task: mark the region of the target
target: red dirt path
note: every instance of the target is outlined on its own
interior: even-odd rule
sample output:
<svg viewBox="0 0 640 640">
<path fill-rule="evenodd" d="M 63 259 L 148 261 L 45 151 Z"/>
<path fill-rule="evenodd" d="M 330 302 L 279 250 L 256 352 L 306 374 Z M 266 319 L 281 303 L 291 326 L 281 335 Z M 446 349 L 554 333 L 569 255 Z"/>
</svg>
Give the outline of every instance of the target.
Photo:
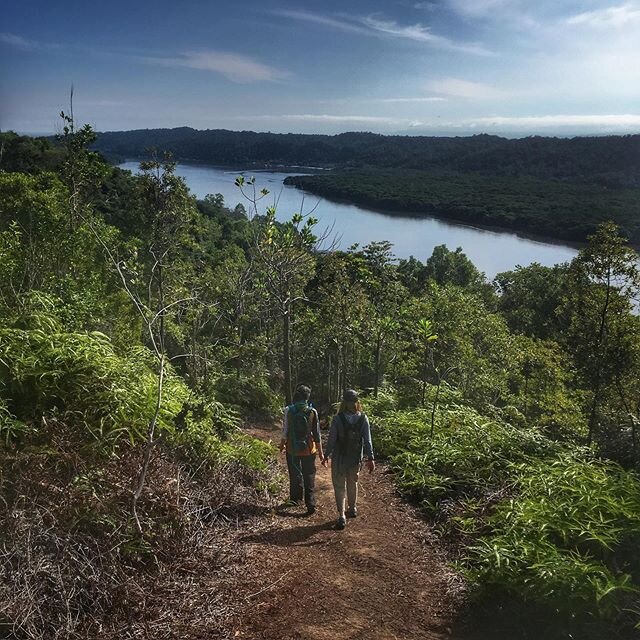
<svg viewBox="0 0 640 640">
<path fill-rule="evenodd" d="M 318 511 L 312 516 L 304 517 L 304 508 L 274 510 L 253 533 L 240 535 L 239 542 L 250 570 L 253 592 L 246 596 L 248 604 L 243 614 L 236 619 L 235 637 L 246 639 L 293 640 L 433 640 L 445 638 L 464 639 L 457 633 L 452 636 L 453 619 L 459 604 L 455 595 L 457 579 L 448 567 L 428 526 L 411 507 L 398 497 L 389 474 L 381 465 L 373 475 L 361 473 L 358 519 L 349 521 L 345 531 L 333 530 L 336 516 L 329 469 L 319 467 L 317 478 Z M 276 427 L 262 427 L 250 430 L 257 438 L 278 440 Z"/>
</svg>

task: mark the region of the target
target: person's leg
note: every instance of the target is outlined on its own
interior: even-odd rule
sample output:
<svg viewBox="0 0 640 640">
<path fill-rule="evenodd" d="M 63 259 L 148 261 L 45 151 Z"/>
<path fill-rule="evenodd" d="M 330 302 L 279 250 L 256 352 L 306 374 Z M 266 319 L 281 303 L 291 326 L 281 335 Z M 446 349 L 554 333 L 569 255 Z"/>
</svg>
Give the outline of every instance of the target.
<svg viewBox="0 0 640 640">
<path fill-rule="evenodd" d="M 348 469 L 346 473 L 346 482 L 347 500 L 350 514 L 354 516 L 357 512 L 358 484 L 359 474 L 359 465 L 357 465 Z"/>
<path fill-rule="evenodd" d="M 304 498 L 306 507 L 310 511 L 314 511 L 316 506 L 315 489 L 316 463 L 316 455 L 310 455 L 308 456 L 301 456 L 304 487 Z"/>
<path fill-rule="evenodd" d="M 338 466 L 333 460 L 332 465 L 332 479 L 335 495 L 338 514 L 338 519 L 335 527 L 339 530 L 344 529 L 346 525 L 345 506 L 346 482 L 346 476 L 344 472 L 338 470 Z"/>
<path fill-rule="evenodd" d="M 287 454 L 287 462 L 290 484 L 290 500 L 294 502 L 300 502 L 303 497 L 303 478 L 301 461 L 299 456 L 294 456 L 290 454 Z"/>
<path fill-rule="evenodd" d="M 334 461 L 331 468 L 332 480 L 334 489 L 337 509 L 339 515 L 343 516 L 345 509 L 346 477 L 345 474 L 340 472 Z"/>
</svg>

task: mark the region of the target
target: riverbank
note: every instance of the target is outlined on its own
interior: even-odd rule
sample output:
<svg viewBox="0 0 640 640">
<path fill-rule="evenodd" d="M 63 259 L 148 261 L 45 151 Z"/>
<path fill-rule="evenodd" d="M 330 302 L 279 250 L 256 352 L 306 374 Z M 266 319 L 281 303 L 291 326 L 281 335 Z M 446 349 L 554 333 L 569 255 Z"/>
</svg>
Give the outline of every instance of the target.
<svg viewBox="0 0 640 640">
<path fill-rule="evenodd" d="M 320 174 L 334 170 L 334 167 L 328 166 L 324 167 L 318 166 L 291 165 L 264 163 L 250 163 L 239 165 L 234 165 L 214 164 L 203 162 L 193 159 L 186 159 L 182 158 L 175 161 L 179 165 L 194 167 L 202 167 L 239 175 L 251 172 L 260 173 L 280 173 L 308 175 Z M 111 165 L 120 167 L 125 164 L 138 163 L 148 161 L 149 157 L 144 158 L 138 157 L 110 157 L 106 159 Z"/>
<path fill-rule="evenodd" d="M 297 189 L 324 199 L 338 205 L 353 206 L 391 218 L 415 220 L 438 220 L 462 229 L 504 235 L 510 235 L 520 239 L 540 244 L 572 249 L 578 251 L 587 245 L 586 241 L 567 240 L 529 231 L 504 227 L 493 224 L 475 222 L 471 223 L 466 221 L 441 215 L 437 212 L 430 213 L 406 211 L 391 208 L 385 209 L 378 206 L 362 204 L 347 198 L 340 198 L 311 192 L 306 188 L 293 186 Z M 638 245 L 634 247 L 640 250 L 640 242 Z"/>
<path fill-rule="evenodd" d="M 346 172 L 309 176 L 290 176 L 285 183 L 334 202 L 346 202 L 385 213 L 394 217 L 436 218 L 483 229 L 514 233 L 538 241 L 580 248 L 601 222 L 612 220 L 621 226 L 635 247 L 640 245 L 640 189 L 611 189 L 601 186 L 538 180 L 527 178 L 405 172 Z"/>
</svg>

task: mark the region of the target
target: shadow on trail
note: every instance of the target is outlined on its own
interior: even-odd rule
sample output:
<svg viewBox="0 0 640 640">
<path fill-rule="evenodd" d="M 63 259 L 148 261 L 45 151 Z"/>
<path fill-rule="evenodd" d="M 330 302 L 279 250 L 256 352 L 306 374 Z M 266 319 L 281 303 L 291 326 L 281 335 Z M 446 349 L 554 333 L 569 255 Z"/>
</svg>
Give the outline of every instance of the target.
<svg viewBox="0 0 640 640">
<path fill-rule="evenodd" d="M 310 517 L 307 513 L 303 511 L 293 511 L 290 509 L 295 508 L 290 505 L 285 503 L 278 506 L 273 510 L 275 514 L 281 517 L 296 518 L 300 519 Z"/>
<path fill-rule="evenodd" d="M 247 536 L 241 539 L 244 542 L 273 545 L 285 547 L 290 546 L 300 546 L 302 547 L 315 545 L 318 542 L 310 539 L 318 532 L 329 530 L 333 528 L 333 521 L 320 523 L 294 527 L 290 528 L 277 528 L 264 532 Z"/>
</svg>

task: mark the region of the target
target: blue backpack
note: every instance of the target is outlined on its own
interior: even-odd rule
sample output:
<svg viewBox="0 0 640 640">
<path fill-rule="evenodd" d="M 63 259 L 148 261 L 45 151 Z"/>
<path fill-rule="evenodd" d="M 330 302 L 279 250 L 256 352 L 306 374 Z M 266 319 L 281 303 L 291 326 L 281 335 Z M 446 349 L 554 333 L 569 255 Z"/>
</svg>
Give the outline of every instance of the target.
<svg viewBox="0 0 640 640">
<path fill-rule="evenodd" d="M 310 450 L 312 438 L 311 434 L 314 418 L 314 413 L 312 407 L 308 406 L 303 407 L 293 404 L 288 407 L 287 421 L 288 427 L 288 437 L 290 448 L 290 452 L 295 455 L 303 455 L 306 450 Z"/>
</svg>

